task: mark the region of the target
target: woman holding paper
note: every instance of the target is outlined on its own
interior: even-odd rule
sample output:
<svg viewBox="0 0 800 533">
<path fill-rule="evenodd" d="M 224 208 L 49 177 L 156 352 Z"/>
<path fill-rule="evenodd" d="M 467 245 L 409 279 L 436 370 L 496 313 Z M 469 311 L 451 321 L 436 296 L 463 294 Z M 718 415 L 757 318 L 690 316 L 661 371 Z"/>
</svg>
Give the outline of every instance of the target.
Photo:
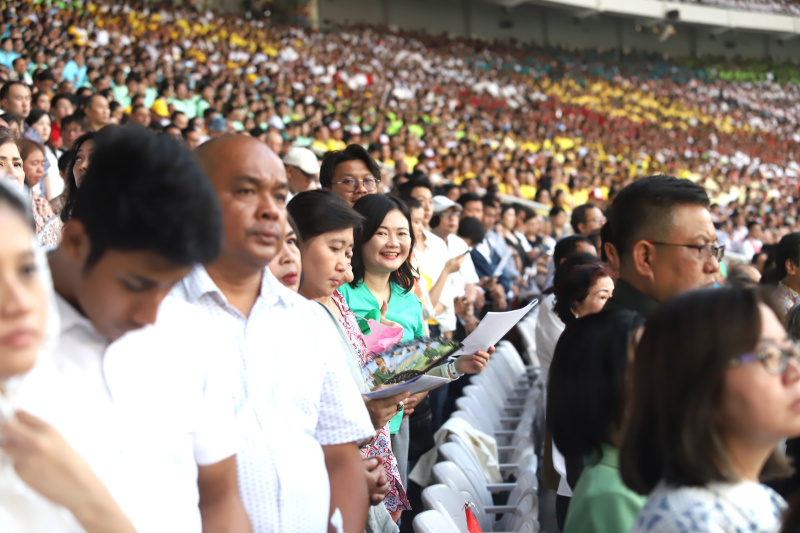
<svg viewBox="0 0 800 533">
<path fill-rule="evenodd" d="M 375 195 L 363 196 L 353 207 L 366 219 L 357 236 L 352 259 L 353 281 L 339 289 L 348 305 L 356 315 L 365 317 L 378 311 L 382 317 L 403 327 L 403 342 L 424 337 L 422 305 L 419 300 L 411 291 L 416 276 L 409 260 L 414 241 L 409 210 L 402 201 L 390 195 Z M 462 356 L 454 361 L 430 370 L 429 374 L 456 379 L 462 375 L 480 373 L 484 368 L 494 348 Z"/>
<path fill-rule="evenodd" d="M 379 312 L 381 317 L 394 322 L 403 327 L 403 342 L 423 337 L 423 316 L 421 303 L 411 291 L 415 273 L 411 265 L 410 255 L 414 245 L 411 220 L 408 208 L 401 200 L 389 195 L 369 194 L 356 201 L 354 209 L 364 217 L 365 221 L 357 235 L 352 257 L 353 281 L 339 289 L 354 313 L 363 317 L 374 315 Z M 409 454 L 409 445 L 413 441 L 420 450 L 429 447 L 432 443 L 432 421 L 430 417 L 419 417 L 414 438 L 409 435 L 409 422 L 404 420 L 399 432 L 394 438 L 394 447 L 402 473 L 406 473 Z M 428 374 L 457 380 L 463 373 L 481 373 L 494 349 L 490 346 L 487 351 L 479 351 L 473 354 L 463 355 L 454 361 L 433 368 Z M 426 393 L 415 395 L 420 402 Z"/>
</svg>

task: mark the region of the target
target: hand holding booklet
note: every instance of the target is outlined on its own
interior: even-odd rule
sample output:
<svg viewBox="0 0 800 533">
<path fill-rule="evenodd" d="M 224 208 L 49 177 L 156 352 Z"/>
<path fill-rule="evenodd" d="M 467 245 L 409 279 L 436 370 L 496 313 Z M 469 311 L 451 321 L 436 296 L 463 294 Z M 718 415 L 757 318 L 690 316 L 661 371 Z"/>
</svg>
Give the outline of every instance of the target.
<svg viewBox="0 0 800 533">
<path fill-rule="evenodd" d="M 472 333 L 460 344 L 443 338 L 435 339 L 423 339 L 399 344 L 383 353 L 365 366 L 364 370 L 375 385 L 400 383 L 391 387 L 367 393 L 369 399 L 382 399 L 407 391 L 414 394 L 431 390 L 450 381 L 446 378 L 427 375 L 423 373 L 446 357 L 454 358 L 460 355 L 484 351 L 501 340 L 511 328 L 517 324 L 539 301 L 535 299 L 525 307 L 512 311 L 487 314 Z"/>
<path fill-rule="evenodd" d="M 423 374 L 437 363 L 459 349 L 459 343 L 443 338 L 423 338 L 401 343 L 379 354 L 363 368 L 368 378 L 374 385 L 395 384 Z"/>
<path fill-rule="evenodd" d="M 413 395 L 422 392 L 426 392 L 445 384 L 449 383 L 450 379 L 442 377 L 434 376 L 423 374 L 393 386 L 387 388 L 374 391 L 364 394 L 369 399 L 382 399 L 390 397 L 403 392 L 408 392 Z"/>
</svg>

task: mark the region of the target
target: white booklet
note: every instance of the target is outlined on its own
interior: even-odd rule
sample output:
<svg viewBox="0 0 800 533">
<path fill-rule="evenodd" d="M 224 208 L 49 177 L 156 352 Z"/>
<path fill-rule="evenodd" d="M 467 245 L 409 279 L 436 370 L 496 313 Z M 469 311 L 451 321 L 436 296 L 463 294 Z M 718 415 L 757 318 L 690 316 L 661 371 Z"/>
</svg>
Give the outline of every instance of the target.
<svg viewBox="0 0 800 533">
<path fill-rule="evenodd" d="M 424 374 L 393 386 L 363 394 L 369 399 L 384 399 L 406 391 L 415 394 L 432 390 L 450 382 L 450 379 L 442 377 Z"/>
<path fill-rule="evenodd" d="M 504 312 L 488 312 L 472 333 L 462 341 L 462 347 L 449 356 L 454 358 L 464 354 L 471 354 L 481 350 L 486 350 L 501 340 L 511 328 L 515 326 L 534 306 L 538 304 L 538 299 L 534 299 L 526 307 L 515 310 Z"/>
</svg>

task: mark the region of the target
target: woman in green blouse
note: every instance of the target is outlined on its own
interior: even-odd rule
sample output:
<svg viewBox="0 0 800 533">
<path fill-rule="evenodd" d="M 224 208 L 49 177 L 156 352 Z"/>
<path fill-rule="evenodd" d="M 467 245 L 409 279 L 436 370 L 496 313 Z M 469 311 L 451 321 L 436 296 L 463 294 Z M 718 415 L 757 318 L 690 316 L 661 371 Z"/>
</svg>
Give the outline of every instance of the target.
<svg viewBox="0 0 800 533">
<path fill-rule="evenodd" d="M 644 318 L 634 312 L 608 310 L 581 318 L 569 325 L 561 336 L 556 346 L 548 381 L 547 422 L 555 445 L 564 456 L 567 464 L 567 480 L 573 489 L 563 533 L 617 533 L 630 531 L 646 498 L 628 489 L 621 480 L 618 462 L 618 449 L 621 443 L 626 407 L 626 375 L 637 335 L 644 323 Z"/>
</svg>

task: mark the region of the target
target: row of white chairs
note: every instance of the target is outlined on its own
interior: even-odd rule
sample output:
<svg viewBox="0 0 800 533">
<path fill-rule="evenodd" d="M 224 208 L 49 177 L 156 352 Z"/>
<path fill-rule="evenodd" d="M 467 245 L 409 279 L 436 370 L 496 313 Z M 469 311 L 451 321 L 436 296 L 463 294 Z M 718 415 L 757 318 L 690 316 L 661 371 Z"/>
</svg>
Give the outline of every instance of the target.
<svg viewBox="0 0 800 533">
<path fill-rule="evenodd" d="M 499 465 L 503 483 L 490 483 L 480 464 L 459 436 L 450 434 L 447 442 L 439 447 L 440 462 L 433 466 L 432 474 L 436 483 L 424 489 L 422 496 L 426 511 L 417 515 L 413 523 L 416 533 L 468 533 L 464 502 L 470 503 L 473 513 L 483 532 L 509 532 L 539 533 L 538 464 L 544 440 L 544 392 L 535 355 L 535 336 L 522 334 L 522 328 L 530 327 L 518 325 L 526 351 L 533 350 L 534 358 L 523 358 L 511 343 L 502 340 L 483 373 L 473 377 L 463 396 L 456 401 L 457 411 L 451 416 L 463 419 L 474 428 L 496 439 Z M 535 328 L 536 307 L 523 321 L 532 321 Z M 495 495 L 503 494 L 504 505 L 495 505 Z"/>
</svg>

